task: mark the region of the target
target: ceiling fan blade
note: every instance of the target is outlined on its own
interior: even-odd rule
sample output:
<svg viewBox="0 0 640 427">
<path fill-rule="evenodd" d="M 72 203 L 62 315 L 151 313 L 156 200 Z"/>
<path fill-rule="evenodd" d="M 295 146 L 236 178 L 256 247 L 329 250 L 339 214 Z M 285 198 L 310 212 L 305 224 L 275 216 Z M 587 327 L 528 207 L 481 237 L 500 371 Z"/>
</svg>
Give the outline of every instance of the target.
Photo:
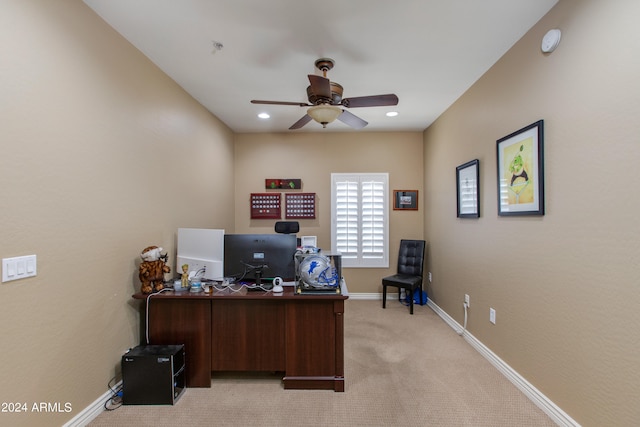
<svg viewBox="0 0 640 427">
<path fill-rule="evenodd" d="M 305 115 L 290 127 L 289 130 L 293 130 L 302 128 L 305 125 L 310 121 L 312 120 L 311 116 L 310 116 L 306 114 Z"/>
<path fill-rule="evenodd" d="M 255 104 L 259 104 L 280 105 L 284 105 L 303 106 L 311 106 L 311 104 L 299 102 L 274 101 L 262 100 L 251 100 L 251 103 Z"/>
<path fill-rule="evenodd" d="M 324 77 L 312 74 L 308 76 L 311 86 L 311 90 L 313 94 L 317 97 L 325 98 L 330 100 L 332 98 L 331 91 L 331 87 L 330 80 Z"/>
<path fill-rule="evenodd" d="M 358 97 L 346 98 L 342 100 L 342 105 L 348 108 L 366 107 L 385 106 L 392 106 L 398 104 L 398 97 L 394 94 L 385 94 L 383 95 L 379 95 Z"/>
<path fill-rule="evenodd" d="M 353 114 L 348 111 L 344 110 L 343 109 L 343 113 L 338 117 L 338 121 L 339 120 L 346 124 L 355 129 L 361 129 L 367 126 L 368 122 Z"/>
</svg>

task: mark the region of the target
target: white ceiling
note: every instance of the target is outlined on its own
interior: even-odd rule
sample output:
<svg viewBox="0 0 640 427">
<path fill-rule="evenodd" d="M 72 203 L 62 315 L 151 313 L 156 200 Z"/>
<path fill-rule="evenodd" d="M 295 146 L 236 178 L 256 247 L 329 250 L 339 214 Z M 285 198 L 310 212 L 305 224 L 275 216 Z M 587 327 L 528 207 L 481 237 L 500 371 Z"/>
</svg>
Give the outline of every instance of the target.
<svg viewBox="0 0 640 427">
<path fill-rule="evenodd" d="M 337 121 L 324 128 L 312 121 L 298 131 L 286 130 L 307 112 L 304 107 L 250 104 L 251 99 L 306 102 L 307 74 L 320 73 L 314 66 L 316 58 L 328 57 L 336 61 L 326 77 L 344 86 L 344 98 L 392 93 L 400 97 L 397 107 L 354 108 L 349 111 L 370 123 L 363 131 L 422 131 L 452 104 L 551 8 L 557 0 L 289 0 L 84 0 L 84 2 L 204 106 L 236 132 L 288 132 L 349 131 L 349 126 Z M 268 112 L 272 118 L 265 120 L 256 117 L 259 112 Z M 400 114 L 390 119 L 384 115 L 393 109 Z"/>
</svg>

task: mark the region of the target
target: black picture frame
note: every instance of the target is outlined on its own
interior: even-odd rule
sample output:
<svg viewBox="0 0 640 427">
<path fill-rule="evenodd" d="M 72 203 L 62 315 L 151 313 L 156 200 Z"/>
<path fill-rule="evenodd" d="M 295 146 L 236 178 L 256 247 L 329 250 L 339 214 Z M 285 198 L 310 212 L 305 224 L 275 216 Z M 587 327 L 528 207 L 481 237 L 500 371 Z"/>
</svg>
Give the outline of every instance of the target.
<svg viewBox="0 0 640 427">
<path fill-rule="evenodd" d="M 544 121 L 540 120 L 497 140 L 497 164 L 498 216 L 533 215 L 545 215 L 544 192 Z"/>
<path fill-rule="evenodd" d="M 393 210 L 418 210 L 418 190 L 394 190 L 394 203 Z"/>
<path fill-rule="evenodd" d="M 479 163 L 479 159 L 475 159 L 456 167 L 457 218 L 480 218 L 480 206 Z"/>
</svg>

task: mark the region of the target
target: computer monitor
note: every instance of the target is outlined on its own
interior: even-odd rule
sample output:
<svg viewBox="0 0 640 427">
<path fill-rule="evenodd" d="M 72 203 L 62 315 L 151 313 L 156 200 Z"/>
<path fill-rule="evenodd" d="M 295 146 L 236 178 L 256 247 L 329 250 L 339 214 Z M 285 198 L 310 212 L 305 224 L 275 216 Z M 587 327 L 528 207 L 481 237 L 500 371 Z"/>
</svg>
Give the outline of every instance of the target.
<svg viewBox="0 0 640 427">
<path fill-rule="evenodd" d="M 209 229 L 179 228 L 177 239 L 176 274 L 180 274 L 182 266 L 187 263 L 189 274 L 198 274 L 198 277 L 213 280 L 221 280 L 223 276 L 223 257 L 224 253 L 223 242 L 225 233 L 223 229 Z"/>
<path fill-rule="evenodd" d="M 225 234 L 224 239 L 224 277 L 232 277 L 239 281 L 245 281 L 260 284 L 263 280 L 270 283 L 274 277 L 280 277 L 285 281 L 293 281 L 295 277 L 295 254 L 297 250 L 297 239 L 295 235 L 289 234 Z"/>
</svg>

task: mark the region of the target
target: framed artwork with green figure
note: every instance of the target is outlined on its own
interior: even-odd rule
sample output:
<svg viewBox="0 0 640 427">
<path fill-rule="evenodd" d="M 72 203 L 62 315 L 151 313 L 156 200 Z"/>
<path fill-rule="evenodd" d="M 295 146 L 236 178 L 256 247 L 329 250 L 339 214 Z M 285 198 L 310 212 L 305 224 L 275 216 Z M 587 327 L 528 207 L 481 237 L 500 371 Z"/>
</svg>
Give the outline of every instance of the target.
<svg viewBox="0 0 640 427">
<path fill-rule="evenodd" d="M 544 178 L 543 155 L 543 120 L 540 120 L 497 140 L 497 171 L 498 193 L 498 215 L 502 216 L 517 215 L 544 215 Z"/>
</svg>

